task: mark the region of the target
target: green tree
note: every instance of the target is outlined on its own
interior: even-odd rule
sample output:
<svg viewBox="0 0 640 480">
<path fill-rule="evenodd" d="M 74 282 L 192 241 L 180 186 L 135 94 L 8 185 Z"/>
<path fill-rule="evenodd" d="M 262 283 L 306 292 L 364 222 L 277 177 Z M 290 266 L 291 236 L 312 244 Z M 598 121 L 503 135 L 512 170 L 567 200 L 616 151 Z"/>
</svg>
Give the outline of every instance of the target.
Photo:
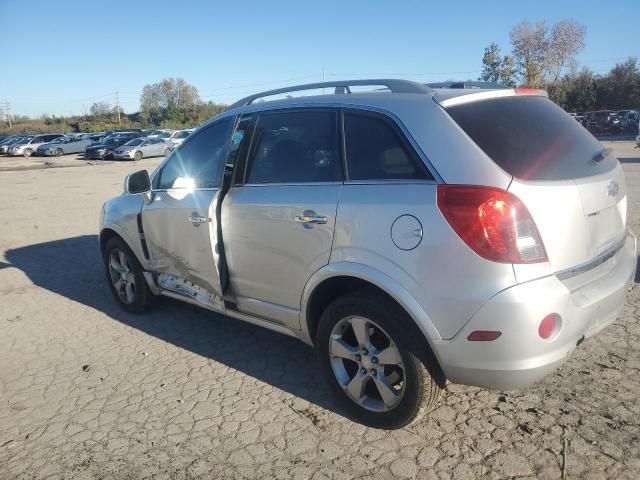
<svg viewBox="0 0 640 480">
<path fill-rule="evenodd" d="M 490 82 L 498 82 L 501 80 L 502 68 L 502 59 L 499 46 L 494 42 L 487 47 L 485 49 L 482 61 L 482 72 L 480 76 L 480 80 Z"/>
</svg>

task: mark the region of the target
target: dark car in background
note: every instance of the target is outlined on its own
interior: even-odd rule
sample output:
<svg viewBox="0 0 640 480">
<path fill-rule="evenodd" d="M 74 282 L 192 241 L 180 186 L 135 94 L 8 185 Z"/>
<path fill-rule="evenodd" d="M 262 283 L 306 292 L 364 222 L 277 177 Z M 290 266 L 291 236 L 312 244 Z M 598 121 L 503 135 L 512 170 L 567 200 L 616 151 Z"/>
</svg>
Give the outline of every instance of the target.
<svg viewBox="0 0 640 480">
<path fill-rule="evenodd" d="M 90 159 L 94 158 L 97 159 L 102 159 L 113 158 L 113 151 L 118 147 L 123 145 L 132 139 L 144 136 L 138 131 L 132 131 L 130 132 L 121 132 L 115 133 L 103 139 L 98 143 L 89 145 L 85 151 L 85 158 Z"/>
<path fill-rule="evenodd" d="M 584 126 L 592 133 L 597 134 L 617 134 L 620 130 L 620 121 L 615 111 L 609 110 L 602 110 L 598 111 L 590 112 L 585 118 Z"/>
</svg>

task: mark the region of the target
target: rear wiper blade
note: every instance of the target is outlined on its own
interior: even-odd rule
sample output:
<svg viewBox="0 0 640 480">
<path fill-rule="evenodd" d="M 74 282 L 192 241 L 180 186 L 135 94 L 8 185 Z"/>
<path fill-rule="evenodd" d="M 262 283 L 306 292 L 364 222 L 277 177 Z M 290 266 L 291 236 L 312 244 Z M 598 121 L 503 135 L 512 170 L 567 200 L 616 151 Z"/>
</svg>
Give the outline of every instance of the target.
<svg viewBox="0 0 640 480">
<path fill-rule="evenodd" d="M 599 162 L 603 160 L 605 158 L 612 152 L 612 148 L 604 148 L 592 156 L 592 160 L 595 162 Z"/>
</svg>

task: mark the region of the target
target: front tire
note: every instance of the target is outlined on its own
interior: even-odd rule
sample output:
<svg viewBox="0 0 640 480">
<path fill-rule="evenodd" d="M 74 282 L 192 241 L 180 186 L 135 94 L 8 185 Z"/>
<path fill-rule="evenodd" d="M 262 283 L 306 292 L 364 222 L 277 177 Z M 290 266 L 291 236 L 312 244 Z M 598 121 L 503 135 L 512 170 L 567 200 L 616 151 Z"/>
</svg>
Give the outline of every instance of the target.
<svg viewBox="0 0 640 480">
<path fill-rule="evenodd" d="M 55 156 L 59 157 L 63 155 L 64 152 L 63 151 L 61 148 L 57 148 L 54 153 L 55 155 Z"/>
<path fill-rule="evenodd" d="M 154 297 L 149 288 L 144 277 L 142 268 L 134 254 L 122 239 L 118 237 L 114 237 L 107 241 L 103 253 L 103 258 L 107 279 L 111 292 L 121 308 L 130 313 L 138 314 L 148 311 L 153 303 Z"/>
<path fill-rule="evenodd" d="M 32 149 L 25 149 L 23 153 L 23 155 L 25 158 L 29 158 L 32 154 L 33 153 Z"/>
<path fill-rule="evenodd" d="M 170 154 L 172 150 L 170 148 L 166 148 L 163 153 L 165 157 L 169 155 Z"/>
<path fill-rule="evenodd" d="M 134 155 L 134 160 L 136 161 L 140 161 L 143 157 L 143 156 L 142 152 L 138 151 L 136 151 Z"/>
<path fill-rule="evenodd" d="M 348 411 L 359 421 L 369 426 L 387 429 L 396 429 L 407 425 L 422 413 L 433 409 L 439 399 L 444 382 L 439 366 L 430 351 L 426 340 L 414 338 L 412 321 L 401 308 L 392 302 L 369 291 L 363 290 L 346 294 L 333 301 L 323 313 L 319 323 L 316 339 L 316 347 L 322 369 L 333 389 Z"/>
</svg>

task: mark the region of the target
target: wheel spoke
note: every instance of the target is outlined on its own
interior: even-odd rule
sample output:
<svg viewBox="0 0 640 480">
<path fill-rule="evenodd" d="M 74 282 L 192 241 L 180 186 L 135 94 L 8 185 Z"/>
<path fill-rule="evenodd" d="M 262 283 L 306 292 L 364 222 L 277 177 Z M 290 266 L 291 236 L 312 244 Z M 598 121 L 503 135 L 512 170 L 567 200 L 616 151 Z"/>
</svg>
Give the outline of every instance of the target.
<svg viewBox="0 0 640 480">
<path fill-rule="evenodd" d="M 346 387 L 347 392 L 355 399 L 359 401 L 363 395 L 367 382 L 370 377 L 366 373 L 364 374 L 359 370 L 356 374 L 351 380 Z"/>
<path fill-rule="evenodd" d="M 376 386 L 385 405 L 385 406 L 389 407 L 393 406 L 396 402 L 398 398 L 399 394 L 391 385 L 389 385 L 384 376 L 378 375 L 374 377 L 374 382 Z"/>
<path fill-rule="evenodd" d="M 118 260 L 116 260 L 115 256 L 111 255 L 109 258 L 109 263 L 110 267 L 116 271 L 116 272 L 121 273 L 123 269 L 121 265 Z"/>
<path fill-rule="evenodd" d="M 115 289 L 117 292 L 121 292 L 123 285 L 124 282 L 122 278 L 120 278 L 113 284 Z"/>
<path fill-rule="evenodd" d="M 118 255 L 119 261 L 124 271 L 128 271 L 127 264 L 127 260 L 125 255 L 124 252 L 120 251 L 118 251 Z"/>
<path fill-rule="evenodd" d="M 402 358 L 398 349 L 398 348 L 392 345 L 379 352 L 376 356 L 380 364 L 385 365 L 398 365 L 402 364 Z"/>
<path fill-rule="evenodd" d="M 129 303 L 133 302 L 135 298 L 135 294 L 133 288 L 133 283 L 129 282 L 125 282 L 125 292 L 126 298 Z"/>
<path fill-rule="evenodd" d="M 347 344 L 343 339 L 333 337 L 330 346 L 330 352 L 333 356 L 351 360 L 353 360 L 355 356 L 358 352 L 358 348 Z"/>
<path fill-rule="evenodd" d="M 359 317 L 353 317 L 350 322 L 357 340 L 360 347 L 367 348 L 370 346 L 369 325 L 368 321 L 366 319 Z"/>
</svg>

